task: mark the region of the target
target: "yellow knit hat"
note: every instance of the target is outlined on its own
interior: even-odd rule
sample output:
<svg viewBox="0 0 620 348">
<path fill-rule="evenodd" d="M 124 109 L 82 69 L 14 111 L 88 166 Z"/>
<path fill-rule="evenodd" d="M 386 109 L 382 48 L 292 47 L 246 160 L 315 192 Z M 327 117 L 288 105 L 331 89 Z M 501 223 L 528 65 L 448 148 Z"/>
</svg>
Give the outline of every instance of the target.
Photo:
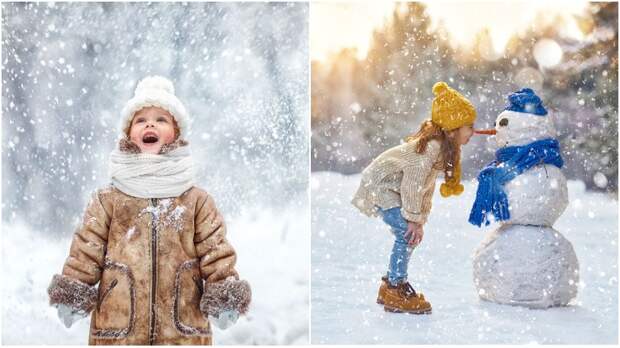
<svg viewBox="0 0 620 348">
<path fill-rule="evenodd" d="M 439 126 L 442 130 L 449 131 L 454 130 L 467 125 L 473 125 L 476 118 L 476 112 L 474 106 L 463 96 L 458 92 L 450 87 L 444 82 L 437 82 L 433 87 L 433 92 L 435 96 L 432 105 L 432 122 Z M 464 188 L 460 182 L 461 176 L 460 158 L 457 164 L 455 162 L 454 172 L 451 178 L 446 178 L 445 182 L 440 185 L 440 194 L 444 197 L 448 197 L 452 195 L 459 195 L 463 192 Z"/>
<path fill-rule="evenodd" d="M 437 82 L 433 87 L 433 93 L 435 96 L 432 103 L 432 122 L 436 124 L 444 130 L 448 131 L 456 129 L 466 125 L 472 125 L 476 118 L 476 112 L 474 106 L 465 97 L 455 90 L 451 88 L 444 82 Z"/>
</svg>

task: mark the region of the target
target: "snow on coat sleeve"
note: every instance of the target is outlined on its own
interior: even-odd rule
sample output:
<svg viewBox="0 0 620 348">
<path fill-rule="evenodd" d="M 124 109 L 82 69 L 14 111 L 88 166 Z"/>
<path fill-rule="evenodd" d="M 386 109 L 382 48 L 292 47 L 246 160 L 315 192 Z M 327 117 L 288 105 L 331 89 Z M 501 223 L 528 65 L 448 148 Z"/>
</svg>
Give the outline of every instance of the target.
<svg viewBox="0 0 620 348">
<path fill-rule="evenodd" d="M 408 221 L 424 224 L 430 211 L 429 203 L 431 203 L 432 193 L 425 195 L 425 187 L 428 178 L 432 173 L 433 165 L 439 154 L 440 146 L 437 142 L 430 141 L 427 145 L 426 151 L 418 156 L 412 163 L 403 169 L 403 176 L 400 191 L 402 203 L 401 212 L 402 216 Z"/>
<path fill-rule="evenodd" d="M 84 215 L 83 222 L 74 235 L 69 255 L 63 268 L 62 275 L 70 277 L 79 280 L 86 284 L 93 285 L 99 282 L 104 264 L 105 252 L 106 248 L 111 217 L 105 209 L 98 193 L 94 193 L 88 205 Z"/>
<path fill-rule="evenodd" d="M 85 212 L 82 225 L 74 233 L 69 255 L 66 260 L 61 275 L 55 275 L 48 289 L 48 293 L 51 305 L 66 305 L 74 310 L 86 313 L 91 311 L 96 303 L 97 295 L 96 285 L 100 279 L 103 267 L 110 221 L 110 214 L 106 211 L 98 193 L 93 193 Z"/>
<path fill-rule="evenodd" d="M 200 310 L 206 317 L 211 316 L 217 318 L 223 313 L 227 312 L 246 313 L 251 299 L 251 291 L 248 281 L 238 280 L 238 275 L 234 267 L 236 260 L 236 253 L 226 239 L 226 228 L 222 216 L 217 209 L 211 196 L 205 195 L 205 199 L 199 203 L 199 208 L 196 215 L 196 231 L 194 239 L 197 253 L 200 260 L 200 269 L 203 277 L 206 281 L 205 288 L 200 304 Z"/>
<path fill-rule="evenodd" d="M 236 261 L 236 254 L 233 248 L 228 242 L 226 238 L 226 227 L 222 216 L 217 209 L 213 200 L 208 194 L 197 201 L 198 206 L 195 219 L 195 229 L 194 242 L 197 254 L 200 261 L 200 269 L 203 277 L 207 283 L 213 283 L 231 276 L 238 280 L 238 275 L 234 268 Z"/>
</svg>

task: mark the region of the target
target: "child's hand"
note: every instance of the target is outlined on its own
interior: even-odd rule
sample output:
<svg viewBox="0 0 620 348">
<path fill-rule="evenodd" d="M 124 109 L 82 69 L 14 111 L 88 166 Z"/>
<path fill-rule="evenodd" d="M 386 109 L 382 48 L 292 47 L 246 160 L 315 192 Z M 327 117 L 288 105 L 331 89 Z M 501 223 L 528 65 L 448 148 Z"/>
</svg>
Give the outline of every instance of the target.
<svg viewBox="0 0 620 348">
<path fill-rule="evenodd" d="M 228 328 L 235 324 L 239 317 L 239 312 L 235 310 L 227 310 L 220 313 L 218 317 L 212 316 L 209 317 L 211 323 L 221 330 L 223 330 Z"/>
<path fill-rule="evenodd" d="M 240 314 L 246 314 L 251 299 L 251 290 L 248 282 L 244 280 L 238 280 L 231 276 L 226 279 L 211 283 L 205 283 L 206 286 L 200 302 L 200 310 L 207 319 L 208 317 L 212 324 L 223 330 L 236 322 Z"/>
<path fill-rule="evenodd" d="M 87 316 L 87 314 L 76 310 L 70 307 L 60 303 L 57 307 L 57 314 L 59 318 L 65 326 L 66 328 L 70 328 L 75 322 Z"/>
<path fill-rule="evenodd" d="M 423 225 L 418 223 L 412 222 L 408 222 L 407 233 L 406 231 L 405 237 L 408 241 L 408 245 L 412 247 L 414 247 L 421 243 L 424 233 L 423 229 Z"/>
</svg>

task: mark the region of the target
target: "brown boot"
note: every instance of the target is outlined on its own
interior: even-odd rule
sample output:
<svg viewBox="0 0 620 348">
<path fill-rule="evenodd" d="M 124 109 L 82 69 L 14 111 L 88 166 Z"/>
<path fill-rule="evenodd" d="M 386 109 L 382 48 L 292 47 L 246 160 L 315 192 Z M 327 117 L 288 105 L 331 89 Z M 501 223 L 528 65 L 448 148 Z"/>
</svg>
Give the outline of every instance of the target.
<svg viewBox="0 0 620 348">
<path fill-rule="evenodd" d="M 382 280 L 379 290 L 376 302 L 381 305 L 385 304 L 384 303 L 385 292 L 386 292 L 388 285 L 388 277 L 386 276 L 382 276 L 381 280 Z"/>
<path fill-rule="evenodd" d="M 388 279 L 387 275 L 383 275 L 381 279 L 382 280 L 381 285 L 379 289 L 377 298 L 376 302 L 381 305 L 384 305 L 385 301 L 384 300 L 386 290 L 387 292 L 388 284 Z M 423 294 L 421 293 L 417 293 L 418 296 L 423 300 L 425 299 Z"/>
<path fill-rule="evenodd" d="M 411 285 L 407 282 L 403 282 L 395 286 L 387 284 L 385 292 L 383 296 L 384 306 L 384 310 L 390 312 L 420 314 L 430 314 L 432 310 L 431 304 L 422 297 L 417 294 Z"/>
</svg>

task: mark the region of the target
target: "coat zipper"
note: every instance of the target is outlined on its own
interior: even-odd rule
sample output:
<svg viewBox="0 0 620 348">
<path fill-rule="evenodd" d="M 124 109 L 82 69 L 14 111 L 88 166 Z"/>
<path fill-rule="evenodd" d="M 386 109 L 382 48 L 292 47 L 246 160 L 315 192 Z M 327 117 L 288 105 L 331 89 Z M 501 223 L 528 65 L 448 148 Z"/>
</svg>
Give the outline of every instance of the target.
<svg viewBox="0 0 620 348">
<path fill-rule="evenodd" d="M 152 211 L 151 236 L 151 293 L 150 314 L 149 337 L 149 344 L 152 345 L 154 344 L 155 336 L 156 314 L 155 306 L 156 304 L 157 275 L 157 223 L 156 212 Z M 155 198 L 151 198 L 150 202 L 153 208 L 157 207 Z"/>
</svg>

